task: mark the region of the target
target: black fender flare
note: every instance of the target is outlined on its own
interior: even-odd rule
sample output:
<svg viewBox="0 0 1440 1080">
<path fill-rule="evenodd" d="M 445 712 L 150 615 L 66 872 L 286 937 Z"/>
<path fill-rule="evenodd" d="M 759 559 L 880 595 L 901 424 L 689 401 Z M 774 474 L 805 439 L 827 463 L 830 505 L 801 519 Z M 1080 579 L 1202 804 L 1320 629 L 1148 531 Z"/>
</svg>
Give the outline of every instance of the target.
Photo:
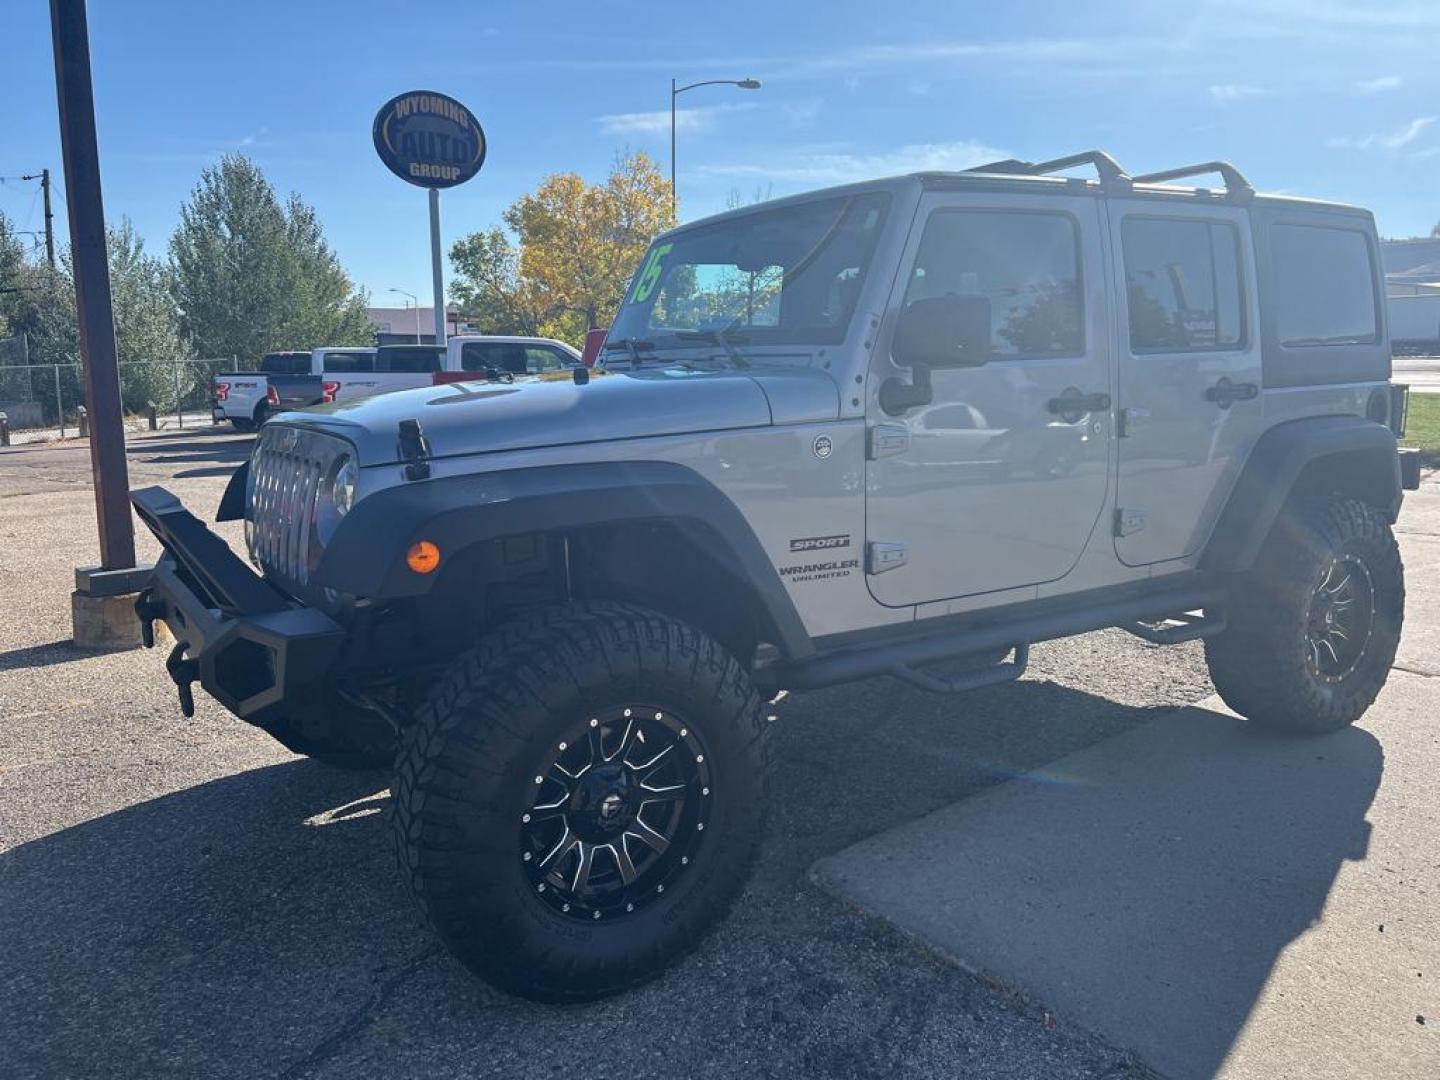
<svg viewBox="0 0 1440 1080">
<path fill-rule="evenodd" d="M 353 596 L 384 600 L 426 595 L 439 575 L 416 574 L 405 563 L 405 552 L 420 539 L 437 544 L 443 557 L 487 540 L 528 533 L 561 531 L 629 521 L 665 520 L 753 589 L 776 642 L 791 659 L 811 654 L 815 648 L 773 564 L 740 510 L 724 493 L 693 470 L 672 462 L 614 461 L 514 469 L 400 484 L 361 499 L 341 524 L 311 577 L 312 582 Z"/>
<path fill-rule="evenodd" d="M 1265 432 L 1252 449 L 1222 511 L 1201 560 L 1202 569 L 1225 573 L 1245 571 L 1253 564 L 1268 533 L 1305 469 L 1327 459 L 1337 475 L 1337 488 L 1343 486 L 1381 510 L 1394 522 L 1403 496 L 1396 436 L 1389 428 L 1359 415 L 1328 415 L 1303 418 L 1278 424 Z"/>
</svg>

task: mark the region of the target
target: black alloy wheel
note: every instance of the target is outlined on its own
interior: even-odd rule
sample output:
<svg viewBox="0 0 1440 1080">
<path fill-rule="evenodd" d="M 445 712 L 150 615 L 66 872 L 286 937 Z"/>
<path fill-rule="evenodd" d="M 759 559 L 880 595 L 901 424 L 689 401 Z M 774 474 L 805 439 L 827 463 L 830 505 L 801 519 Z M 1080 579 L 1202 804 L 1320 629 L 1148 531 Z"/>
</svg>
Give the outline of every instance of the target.
<svg viewBox="0 0 1440 1080">
<path fill-rule="evenodd" d="M 1354 672 L 1363 660 L 1374 630 L 1376 596 L 1373 579 L 1364 561 L 1357 554 L 1345 554 L 1331 561 L 1327 566 L 1311 598 L 1306 633 L 1311 671 L 1321 680 L 1328 683 L 1340 682 Z"/>
<path fill-rule="evenodd" d="M 706 802 L 713 797 L 711 773 L 701 741 L 681 718 L 650 705 L 616 707 L 578 723 L 550 752 L 535 777 L 535 800 L 521 818 L 519 853 L 536 893 L 563 916 L 591 921 L 628 915 L 659 899 L 691 863 L 704 839 Z"/>
</svg>

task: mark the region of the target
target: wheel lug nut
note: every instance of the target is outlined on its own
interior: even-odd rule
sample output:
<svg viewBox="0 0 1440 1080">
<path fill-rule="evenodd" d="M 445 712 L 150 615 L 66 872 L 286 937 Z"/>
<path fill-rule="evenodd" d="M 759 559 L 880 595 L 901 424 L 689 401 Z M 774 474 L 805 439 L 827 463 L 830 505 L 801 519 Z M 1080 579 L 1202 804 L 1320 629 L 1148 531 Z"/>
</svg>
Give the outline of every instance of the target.
<svg viewBox="0 0 1440 1080">
<path fill-rule="evenodd" d="M 598 726 L 598 719 L 592 718 L 590 721 L 590 726 L 593 728 Z"/>
<path fill-rule="evenodd" d="M 531 815 L 527 813 L 522 815 L 522 823 L 529 823 L 531 820 Z"/>
<path fill-rule="evenodd" d="M 522 857 L 523 861 L 527 862 L 532 860 L 532 853 L 528 852 L 525 852 Z"/>
</svg>

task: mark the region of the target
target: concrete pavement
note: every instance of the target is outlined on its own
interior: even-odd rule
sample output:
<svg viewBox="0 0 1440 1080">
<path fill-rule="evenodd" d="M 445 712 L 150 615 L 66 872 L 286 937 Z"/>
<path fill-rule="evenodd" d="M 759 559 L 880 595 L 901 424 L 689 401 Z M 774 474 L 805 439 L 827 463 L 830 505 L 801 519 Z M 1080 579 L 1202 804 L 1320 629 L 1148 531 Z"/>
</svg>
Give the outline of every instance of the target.
<svg viewBox="0 0 1440 1080">
<path fill-rule="evenodd" d="M 1440 485 L 1431 477 L 1424 491 L 1410 495 L 1398 529 L 1410 584 L 1406 632 L 1390 683 L 1358 727 L 1310 741 L 1253 732 L 1213 697 L 821 860 L 813 872 L 824 886 L 957 961 L 1100 1035 L 1171 1077 L 1428 1078 L 1440 1076 L 1440 670 Z"/>
<path fill-rule="evenodd" d="M 1422 393 L 1440 393 L 1440 357 L 1419 357 L 1397 356 L 1392 359 L 1392 377 L 1395 382 L 1408 384 L 1413 392 Z"/>
</svg>

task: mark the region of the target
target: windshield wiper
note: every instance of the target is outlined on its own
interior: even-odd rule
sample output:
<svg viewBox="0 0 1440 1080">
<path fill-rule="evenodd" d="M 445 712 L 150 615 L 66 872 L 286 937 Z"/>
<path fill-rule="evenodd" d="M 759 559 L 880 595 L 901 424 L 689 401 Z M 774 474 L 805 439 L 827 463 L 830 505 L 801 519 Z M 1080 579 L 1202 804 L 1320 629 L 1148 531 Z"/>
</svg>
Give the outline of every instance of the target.
<svg viewBox="0 0 1440 1080">
<path fill-rule="evenodd" d="M 721 329 L 714 329 L 677 331 L 674 336 L 679 340 L 686 341 L 706 342 L 718 345 L 724 348 L 732 364 L 739 369 L 748 369 L 751 365 L 750 361 L 740 353 L 735 344 L 736 342 L 745 343 L 748 339 L 735 334 L 732 326 Z"/>
<path fill-rule="evenodd" d="M 602 351 L 606 352 L 624 350 L 628 352 L 633 366 L 637 367 L 641 366 L 640 350 L 654 351 L 655 345 L 653 341 L 631 337 L 605 341 Z"/>
</svg>

